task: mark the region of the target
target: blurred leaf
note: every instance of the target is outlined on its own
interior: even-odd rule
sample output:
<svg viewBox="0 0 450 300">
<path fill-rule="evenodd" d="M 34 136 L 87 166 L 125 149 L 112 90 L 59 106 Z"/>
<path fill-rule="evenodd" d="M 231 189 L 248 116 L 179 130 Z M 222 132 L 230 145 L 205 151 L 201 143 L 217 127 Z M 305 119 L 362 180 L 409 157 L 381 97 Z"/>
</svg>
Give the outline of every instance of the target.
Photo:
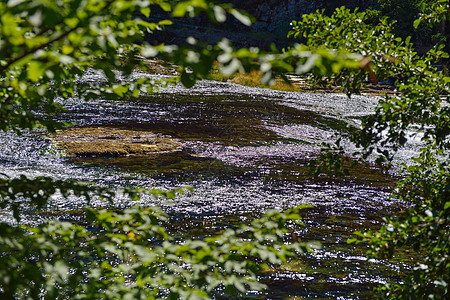
<svg viewBox="0 0 450 300">
<path fill-rule="evenodd" d="M 230 12 L 233 16 L 243 24 L 247 26 L 251 26 L 252 25 L 252 21 L 251 21 L 250 17 L 247 16 L 238 10 L 234 9 L 231 9 Z"/>
</svg>

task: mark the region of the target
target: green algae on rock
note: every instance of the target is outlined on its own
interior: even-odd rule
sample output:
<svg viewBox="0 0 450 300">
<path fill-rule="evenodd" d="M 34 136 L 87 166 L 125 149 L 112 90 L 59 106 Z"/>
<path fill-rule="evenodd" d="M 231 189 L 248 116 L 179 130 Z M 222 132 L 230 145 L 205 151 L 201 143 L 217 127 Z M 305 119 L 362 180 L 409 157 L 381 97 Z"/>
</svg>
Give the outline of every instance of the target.
<svg viewBox="0 0 450 300">
<path fill-rule="evenodd" d="M 141 155 L 146 154 L 166 152 L 173 152 L 181 150 L 182 146 L 180 142 L 167 136 L 146 131 L 130 130 L 102 127 L 75 127 L 63 131 L 59 131 L 54 135 L 50 137 L 60 149 L 65 150 L 65 154 L 69 156 L 88 157 L 112 157 L 125 156 L 135 154 Z"/>
</svg>

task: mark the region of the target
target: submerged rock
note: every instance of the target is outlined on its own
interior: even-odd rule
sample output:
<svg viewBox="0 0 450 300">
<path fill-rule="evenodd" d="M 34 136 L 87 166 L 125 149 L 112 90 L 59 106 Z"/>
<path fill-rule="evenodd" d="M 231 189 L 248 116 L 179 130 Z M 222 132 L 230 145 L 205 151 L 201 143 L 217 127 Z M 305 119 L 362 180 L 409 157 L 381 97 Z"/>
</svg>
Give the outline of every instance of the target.
<svg viewBox="0 0 450 300">
<path fill-rule="evenodd" d="M 65 150 L 66 155 L 70 156 L 89 157 L 115 157 L 136 154 L 150 154 L 164 152 L 173 152 L 181 150 L 182 144 L 178 141 L 170 137 L 146 131 L 130 130 L 112 128 L 92 127 L 78 127 L 60 131 L 53 135 L 49 138 L 54 141 L 59 148 Z"/>
</svg>

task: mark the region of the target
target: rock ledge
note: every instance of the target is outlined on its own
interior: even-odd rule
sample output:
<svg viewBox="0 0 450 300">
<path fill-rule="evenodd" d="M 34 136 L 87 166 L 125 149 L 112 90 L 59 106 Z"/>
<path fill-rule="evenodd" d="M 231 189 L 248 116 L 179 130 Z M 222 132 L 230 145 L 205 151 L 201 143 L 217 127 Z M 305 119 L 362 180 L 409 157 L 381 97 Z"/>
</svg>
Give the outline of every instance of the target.
<svg viewBox="0 0 450 300">
<path fill-rule="evenodd" d="M 101 127 L 76 127 L 61 131 L 49 137 L 61 149 L 65 150 L 66 155 L 70 156 L 85 157 L 114 157 L 132 155 L 138 154 L 142 155 L 155 153 L 181 151 L 183 145 L 178 141 L 172 138 L 151 132 Z"/>
</svg>

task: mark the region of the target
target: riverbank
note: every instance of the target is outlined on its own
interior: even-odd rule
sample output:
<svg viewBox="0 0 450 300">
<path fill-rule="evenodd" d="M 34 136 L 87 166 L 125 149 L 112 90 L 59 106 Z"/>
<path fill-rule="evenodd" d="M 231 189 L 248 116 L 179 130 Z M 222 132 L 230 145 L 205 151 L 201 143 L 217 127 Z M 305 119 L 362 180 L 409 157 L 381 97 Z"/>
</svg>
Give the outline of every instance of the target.
<svg viewBox="0 0 450 300">
<path fill-rule="evenodd" d="M 261 83 L 262 72 L 258 71 L 253 71 L 249 73 L 239 73 L 229 76 L 222 75 L 217 69 L 213 69 L 210 73 L 207 79 L 222 82 L 228 82 L 250 87 L 268 88 L 275 90 L 293 92 L 327 93 L 341 93 L 345 92 L 341 87 L 330 85 L 326 87 L 319 87 L 313 88 L 306 78 L 300 75 L 290 74 L 286 76 L 287 81 L 281 78 L 277 78 L 273 85 L 268 86 Z M 177 66 L 158 59 L 152 60 L 145 59 L 147 70 L 139 70 L 149 74 L 156 75 L 175 76 L 179 75 L 177 68 Z M 368 81 L 361 89 L 360 94 L 370 96 L 384 96 L 387 94 L 393 94 L 395 89 L 392 85 L 386 84 L 375 84 Z"/>
</svg>

